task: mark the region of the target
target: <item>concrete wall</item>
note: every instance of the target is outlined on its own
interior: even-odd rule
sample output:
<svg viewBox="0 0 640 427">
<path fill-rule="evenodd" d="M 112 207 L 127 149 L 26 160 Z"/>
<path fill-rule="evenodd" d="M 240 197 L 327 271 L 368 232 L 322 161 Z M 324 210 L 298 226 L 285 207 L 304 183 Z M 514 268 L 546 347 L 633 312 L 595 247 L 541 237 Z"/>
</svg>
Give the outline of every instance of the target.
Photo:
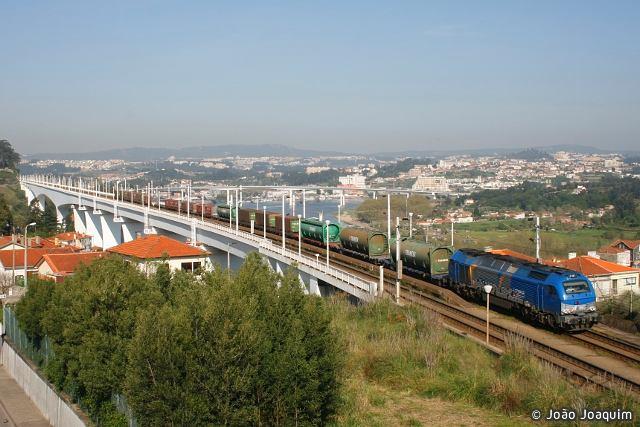
<svg viewBox="0 0 640 427">
<path fill-rule="evenodd" d="M 69 404 L 59 396 L 53 388 L 18 354 L 15 351 L 6 341 L 3 340 L 1 350 L 1 362 L 9 374 L 19 385 L 30 398 L 42 413 L 47 420 L 55 427 L 59 426 L 66 427 L 79 427 L 91 424 L 79 414 L 75 412 Z"/>
</svg>

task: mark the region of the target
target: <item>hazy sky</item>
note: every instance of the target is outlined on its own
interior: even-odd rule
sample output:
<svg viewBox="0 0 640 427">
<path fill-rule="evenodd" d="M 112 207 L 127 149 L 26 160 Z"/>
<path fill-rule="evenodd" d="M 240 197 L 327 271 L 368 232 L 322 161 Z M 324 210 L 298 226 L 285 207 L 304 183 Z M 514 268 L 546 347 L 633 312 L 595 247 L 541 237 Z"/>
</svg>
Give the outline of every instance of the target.
<svg viewBox="0 0 640 427">
<path fill-rule="evenodd" d="M 138 146 L 178 147 L 196 145 L 281 143 L 297 147 L 369 152 L 388 150 L 552 145 L 568 143 L 620 149 L 640 148 L 640 1 L 477 1 L 260 1 L 21 1 L 0 0 L 0 138 L 8 138 L 20 152 L 66 151 Z"/>
</svg>

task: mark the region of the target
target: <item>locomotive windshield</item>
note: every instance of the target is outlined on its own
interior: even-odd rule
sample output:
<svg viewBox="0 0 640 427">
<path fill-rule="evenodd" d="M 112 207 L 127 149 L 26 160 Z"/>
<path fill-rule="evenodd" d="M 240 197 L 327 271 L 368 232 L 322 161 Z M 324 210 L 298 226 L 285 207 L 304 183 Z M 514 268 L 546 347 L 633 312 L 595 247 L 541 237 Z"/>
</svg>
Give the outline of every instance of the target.
<svg viewBox="0 0 640 427">
<path fill-rule="evenodd" d="M 589 291 L 589 287 L 587 283 L 587 282 L 581 280 L 579 281 L 568 281 L 564 283 L 564 289 L 566 294 L 575 294 L 579 293 L 588 292 Z"/>
</svg>

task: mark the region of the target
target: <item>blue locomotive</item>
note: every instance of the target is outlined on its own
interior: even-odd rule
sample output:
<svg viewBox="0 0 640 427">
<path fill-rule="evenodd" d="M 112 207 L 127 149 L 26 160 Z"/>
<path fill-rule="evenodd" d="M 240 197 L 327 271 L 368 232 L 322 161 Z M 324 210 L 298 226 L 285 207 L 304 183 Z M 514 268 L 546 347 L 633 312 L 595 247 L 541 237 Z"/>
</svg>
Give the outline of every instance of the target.
<svg viewBox="0 0 640 427">
<path fill-rule="evenodd" d="M 458 293 L 469 298 L 482 299 L 486 298 L 483 289 L 484 285 L 492 285 L 491 302 L 497 306 L 514 310 L 527 320 L 565 331 L 578 331 L 588 329 L 598 322 L 598 316 L 595 304 L 596 298 L 593 286 L 585 276 L 577 272 L 565 269 L 526 261 L 512 257 L 494 254 L 473 249 L 462 249 L 455 252 L 449 261 L 449 285 Z"/>
</svg>

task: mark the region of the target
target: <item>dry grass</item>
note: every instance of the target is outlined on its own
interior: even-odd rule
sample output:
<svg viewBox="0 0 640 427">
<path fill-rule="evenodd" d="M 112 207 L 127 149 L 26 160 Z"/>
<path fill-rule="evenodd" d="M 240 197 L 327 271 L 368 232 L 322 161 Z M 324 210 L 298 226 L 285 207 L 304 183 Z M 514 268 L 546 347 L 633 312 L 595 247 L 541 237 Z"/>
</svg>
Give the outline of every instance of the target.
<svg viewBox="0 0 640 427">
<path fill-rule="evenodd" d="M 332 304 L 335 316 L 335 325 L 342 333 L 348 348 L 343 406 L 337 422 L 341 425 L 521 425 L 529 421 L 529 414 L 534 409 L 600 407 L 629 408 L 635 412 L 640 408 L 623 389 L 604 393 L 589 387 L 577 387 L 565 380 L 559 371 L 540 362 L 532 355 L 531 343 L 517 333 L 507 337 L 507 352 L 498 359 L 476 343 L 448 333 L 437 314 L 414 307 L 398 307 L 386 300 L 357 307 L 335 299 Z"/>
</svg>

